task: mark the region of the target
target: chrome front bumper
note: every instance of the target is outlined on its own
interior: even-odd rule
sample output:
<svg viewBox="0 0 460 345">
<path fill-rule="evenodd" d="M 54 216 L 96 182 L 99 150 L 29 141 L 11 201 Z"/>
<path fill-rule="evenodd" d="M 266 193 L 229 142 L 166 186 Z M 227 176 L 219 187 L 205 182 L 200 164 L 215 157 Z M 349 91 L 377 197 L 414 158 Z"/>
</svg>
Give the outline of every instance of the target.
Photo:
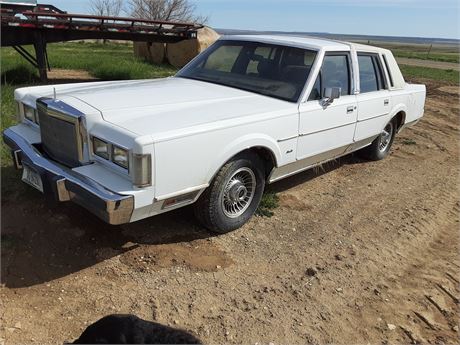
<svg viewBox="0 0 460 345">
<path fill-rule="evenodd" d="M 109 190 L 92 180 L 70 169 L 52 161 L 46 158 L 33 146 L 17 133 L 10 129 L 6 129 L 3 133 L 3 140 L 11 149 L 13 153 L 13 158 L 16 168 L 20 169 L 25 165 L 40 175 L 43 185 L 43 189 L 45 194 L 53 196 L 57 201 L 71 201 L 85 208 L 103 220 L 110 224 L 116 225 L 129 223 L 134 209 L 134 197 L 121 195 L 113 192 Z"/>
</svg>

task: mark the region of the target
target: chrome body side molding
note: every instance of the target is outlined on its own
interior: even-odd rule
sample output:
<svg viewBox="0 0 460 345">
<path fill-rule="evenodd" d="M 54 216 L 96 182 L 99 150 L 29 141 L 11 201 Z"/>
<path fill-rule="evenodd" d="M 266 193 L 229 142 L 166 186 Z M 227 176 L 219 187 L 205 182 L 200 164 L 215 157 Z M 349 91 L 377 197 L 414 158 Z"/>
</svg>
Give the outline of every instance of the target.
<svg viewBox="0 0 460 345">
<path fill-rule="evenodd" d="M 333 160 L 351 153 L 365 147 L 369 145 L 374 141 L 377 136 L 373 136 L 352 144 L 340 147 L 330 151 L 326 152 L 310 157 L 273 169 L 268 179 L 268 182 L 271 183 L 278 181 L 282 179 L 296 174 L 327 162 Z"/>
</svg>

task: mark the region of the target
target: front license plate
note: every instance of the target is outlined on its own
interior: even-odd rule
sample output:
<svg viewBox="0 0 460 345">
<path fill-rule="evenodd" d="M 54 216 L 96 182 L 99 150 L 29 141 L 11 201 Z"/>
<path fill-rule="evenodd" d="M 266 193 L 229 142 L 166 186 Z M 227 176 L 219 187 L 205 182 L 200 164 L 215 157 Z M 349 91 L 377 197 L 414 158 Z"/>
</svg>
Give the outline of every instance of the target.
<svg viewBox="0 0 460 345">
<path fill-rule="evenodd" d="M 30 185 L 38 190 L 43 193 L 43 184 L 40 175 L 35 171 L 28 167 L 28 166 L 24 165 L 23 175 L 22 176 L 22 180 L 26 183 Z"/>
</svg>

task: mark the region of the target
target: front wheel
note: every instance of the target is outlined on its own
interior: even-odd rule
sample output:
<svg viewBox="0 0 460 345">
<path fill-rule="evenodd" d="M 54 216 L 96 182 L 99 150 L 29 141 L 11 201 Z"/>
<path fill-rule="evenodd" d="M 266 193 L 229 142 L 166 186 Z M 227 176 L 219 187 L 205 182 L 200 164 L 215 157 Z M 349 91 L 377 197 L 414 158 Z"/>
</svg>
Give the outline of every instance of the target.
<svg viewBox="0 0 460 345">
<path fill-rule="evenodd" d="M 263 163 L 257 155 L 249 153 L 243 154 L 226 163 L 217 174 L 208 188 L 199 198 L 194 207 L 195 215 L 202 224 L 210 230 L 219 233 L 226 233 L 238 229 L 250 219 L 258 207 L 264 191 L 265 183 L 265 177 L 263 171 Z"/>
<path fill-rule="evenodd" d="M 374 140 L 372 144 L 359 151 L 360 155 L 368 159 L 376 161 L 381 160 L 387 157 L 389 153 L 393 143 L 396 133 L 397 129 L 396 122 L 393 118 L 385 127 L 380 135 Z"/>
</svg>

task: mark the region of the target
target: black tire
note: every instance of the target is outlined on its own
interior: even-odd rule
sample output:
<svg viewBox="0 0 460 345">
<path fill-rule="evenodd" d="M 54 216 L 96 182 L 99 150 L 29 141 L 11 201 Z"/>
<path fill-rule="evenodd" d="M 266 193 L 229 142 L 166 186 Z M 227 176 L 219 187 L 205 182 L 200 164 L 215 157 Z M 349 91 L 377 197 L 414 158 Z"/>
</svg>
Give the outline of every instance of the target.
<svg viewBox="0 0 460 345">
<path fill-rule="evenodd" d="M 265 185 L 264 165 L 260 158 L 255 154 L 249 153 L 245 153 L 237 156 L 223 166 L 214 178 L 210 185 L 203 193 L 195 204 L 194 207 L 195 216 L 205 227 L 214 232 L 222 234 L 230 232 L 239 228 L 245 224 L 253 215 L 258 207 L 264 191 Z M 231 218 L 228 214 L 234 212 L 224 205 L 224 201 L 229 201 L 231 196 L 236 197 L 242 195 L 250 190 L 252 191 L 252 199 L 245 204 L 239 211 L 242 212 L 239 216 L 236 211 Z M 246 185 L 242 182 L 238 185 L 239 174 L 243 174 L 241 180 L 246 176 L 248 181 L 256 180 L 254 188 L 251 182 Z M 238 197 L 238 201 L 244 201 L 242 197 Z M 245 197 L 249 198 L 248 193 Z"/>
<path fill-rule="evenodd" d="M 391 149 L 392 145 L 394 141 L 397 130 L 397 122 L 395 118 L 386 125 L 384 131 L 374 140 L 372 144 L 364 148 L 357 153 L 364 158 L 374 161 L 378 161 L 383 159 L 387 157 Z M 385 134 L 391 131 L 390 135 Z"/>
</svg>

